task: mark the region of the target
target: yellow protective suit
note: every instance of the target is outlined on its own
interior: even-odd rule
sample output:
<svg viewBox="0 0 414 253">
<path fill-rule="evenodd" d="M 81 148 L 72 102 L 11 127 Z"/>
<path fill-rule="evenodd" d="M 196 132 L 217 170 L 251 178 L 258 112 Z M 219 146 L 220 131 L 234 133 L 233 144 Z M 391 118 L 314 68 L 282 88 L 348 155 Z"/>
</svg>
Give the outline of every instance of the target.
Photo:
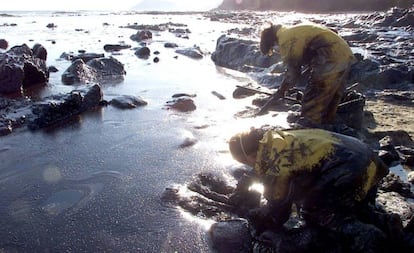
<svg viewBox="0 0 414 253">
<path fill-rule="evenodd" d="M 256 230 L 261 232 L 270 229 L 279 231 L 290 217 L 292 204 L 296 204 L 297 210 L 309 226 L 323 228 L 321 236 L 327 234 L 344 241 L 344 252 L 389 252 L 382 247 L 391 245 L 384 244 L 385 234 L 380 228 L 388 229 L 387 235 L 392 237 L 397 230 L 389 229 L 388 223 L 384 223 L 382 216 L 373 211 L 371 203 L 375 202 L 376 187 L 380 180 L 388 173 L 388 169 L 382 161 L 363 143 L 355 138 L 319 129 L 300 129 L 302 130 L 267 131 L 260 142 L 254 169 L 259 180 L 263 182 L 265 189 L 264 197 L 269 201 L 266 206 L 260 209 L 251 211 L 248 215 L 249 220 Z M 394 244 L 399 245 L 401 241 L 396 235 Z"/>
<path fill-rule="evenodd" d="M 305 90 L 302 102 L 302 116 L 315 124 L 319 124 L 332 123 L 335 117 L 337 108 L 341 100 L 345 84 L 351 65 L 355 63 L 356 59 L 346 41 L 330 29 L 311 23 L 307 23 L 289 27 L 283 26 L 276 32 L 277 42 L 282 59 L 287 66 L 286 77 L 280 88 L 281 93 L 295 85 L 301 75 L 301 67 L 306 66 L 310 68 L 310 78 L 307 86 Z"/>
<path fill-rule="evenodd" d="M 297 202 L 303 203 L 305 209 L 320 205 L 328 208 L 332 205 L 349 205 L 350 209 L 354 203 L 363 201 L 370 190 L 374 188 L 383 177 L 388 173 L 388 169 L 366 145 L 355 138 L 319 129 L 300 129 L 298 130 L 274 131 L 267 131 L 260 142 L 255 167 L 255 172 L 264 184 L 265 188 L 264 196 L 268 200 L 276 203 Z"/>
</svg>

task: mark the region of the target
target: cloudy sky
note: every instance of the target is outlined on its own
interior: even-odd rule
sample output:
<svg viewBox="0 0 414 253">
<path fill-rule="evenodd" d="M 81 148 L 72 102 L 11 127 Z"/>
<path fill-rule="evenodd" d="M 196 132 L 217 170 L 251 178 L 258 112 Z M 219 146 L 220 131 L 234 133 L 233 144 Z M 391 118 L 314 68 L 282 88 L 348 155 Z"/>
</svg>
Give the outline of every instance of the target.
<svg viewBox="0 0 414 253">
<path fill-rule="evenodd" d="M 56 10 L 63 11 L 86 10 L 129 10 L 136 6 L 143 6 L 154 10 L 158 9 L 161 10 L 165 10 L 168 5 L 168 9 L 177 10 L 209 10 L 219 5 L 223 0 L 127 0 L 105 1 L 77 0 L 33 0 L 12 0 L 7 2 L 7 4 L 0 4 L 0 11 L 6 11 L 15 10 L 19 11 L 28 10 Z"/>
</svg>

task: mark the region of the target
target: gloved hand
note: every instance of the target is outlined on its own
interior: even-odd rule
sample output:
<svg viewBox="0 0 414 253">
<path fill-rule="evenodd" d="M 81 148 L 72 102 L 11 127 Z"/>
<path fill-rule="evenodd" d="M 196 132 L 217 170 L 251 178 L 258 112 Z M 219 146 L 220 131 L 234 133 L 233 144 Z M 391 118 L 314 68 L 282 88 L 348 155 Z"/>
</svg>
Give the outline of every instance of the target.
<svg viewBox="0 0 414 253">
<path fill-rule="evenodd" d="M 291 211 L 291 207 L 292 203 L 291 201 L 284 201 L 280 202 L 272 201 L 268 201 L 267 205 L 263 207 L 250 210 L 247 215 L 247 219 L 251 225 L 256 231 L 259 235 L 262 231 L 271 230 L 277 232 L 284 228 L 284 223 L 289 219 Z"/>
<path fill-rule="evenodd" d="M 233 211 L 242 217 L 245 217 L 247 213 L 251 210 L 260 206 L 261 196 L 260 192 L 254 191 L 234 191 L 236 192 L 232 193 L 228 199 L 228 203 L 233 207 Z"/>
<path fill-rule="evenodd" d="M 238 181 L 235 191 L 236 192 L 244 192 L 248 191 L 254 180 L 255 180 L 254 175 L 246 173 L 242 175 Z"/>
<path fill-rule="evenodd" d="M 240 205 L 244 200 L 248 191 L 237 191 L 237 190 L 231 194 L 228 199 L 228 203 L 231 205 L 236 206 Z"/>
<path fill-rule="evenodd" d="M 253 227 L 256 233 L 256 234 L 260 234 L 265 231 L 270 229 L 274 229 L 272 228 L 273 222 L 272 217 L 271 217 L 269 208 L 266 205 L 265 207 L 257 208 L 250 210 L 247 214 L 247 219 L 252 227 Z M 273 228 L 276 229 L 278 228 Z"/>
</svg>

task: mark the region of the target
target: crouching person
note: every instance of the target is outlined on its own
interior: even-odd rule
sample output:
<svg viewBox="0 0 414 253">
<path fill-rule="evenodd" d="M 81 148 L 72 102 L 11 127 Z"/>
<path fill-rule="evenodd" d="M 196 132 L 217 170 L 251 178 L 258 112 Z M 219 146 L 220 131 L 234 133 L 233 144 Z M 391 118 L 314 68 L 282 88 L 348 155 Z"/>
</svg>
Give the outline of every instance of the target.
<svg viewBox="0 0 414 253">
<path fill-rule="evenodd" d="M 270 229 L 276 230 L 281 229 L 290 216 L 293 203 L 299 208 L 300 214 L 309 226 L 317 226 L 337 234 L 344 241 L 351 252 L 383 252 L 382 245 L 386 236 L 382 231 L 375 226 L 358 220 L 358 211 L 367 209 L 375 200 L 377 183 L 390 171 L 386 166 L 370 148 L 356 138 L 351 137 L 319 129 L 273 130 L 253 129 L 249 132 L 236 135 L 230 139 L 229 146 L 231 153 L 236 160 L 254 168 L 254 175 L 264 186 L 264 196 L 267 201 L 267 206 L 250 212 L 248 218 L 258 232 Z"/>
</svg>

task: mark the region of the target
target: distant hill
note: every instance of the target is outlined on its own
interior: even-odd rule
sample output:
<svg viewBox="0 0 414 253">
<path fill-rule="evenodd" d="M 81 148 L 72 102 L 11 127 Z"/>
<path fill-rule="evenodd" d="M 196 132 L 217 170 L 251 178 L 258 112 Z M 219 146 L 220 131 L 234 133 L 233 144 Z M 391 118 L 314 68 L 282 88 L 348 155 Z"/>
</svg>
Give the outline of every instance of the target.
<svg viewBox="0 0 414 253">
<path fill-rule="evenodd" d="M 379 11 L 388 9 L 395 6 L 404 8 L 408 8 L 414 5 L 414 0 L 344 0 L 340 1 L 336 0 L 223 0 L 223 3 L 217 8 L 224 10 L 269 10 L 290 11 L 313 12 L 349 11 Z"/>
<path fill-rule="evenodd" d="M 158 11 L 173 11 L 177 10 L 177 9 L 176 5 L 171 2 L 167 0 L 160 0 L 156 1 L 152 0 L 145 0 L 141 2 L 133 7 L 134 10 L 151 11 L 157 10 Z"/>
</svg>

